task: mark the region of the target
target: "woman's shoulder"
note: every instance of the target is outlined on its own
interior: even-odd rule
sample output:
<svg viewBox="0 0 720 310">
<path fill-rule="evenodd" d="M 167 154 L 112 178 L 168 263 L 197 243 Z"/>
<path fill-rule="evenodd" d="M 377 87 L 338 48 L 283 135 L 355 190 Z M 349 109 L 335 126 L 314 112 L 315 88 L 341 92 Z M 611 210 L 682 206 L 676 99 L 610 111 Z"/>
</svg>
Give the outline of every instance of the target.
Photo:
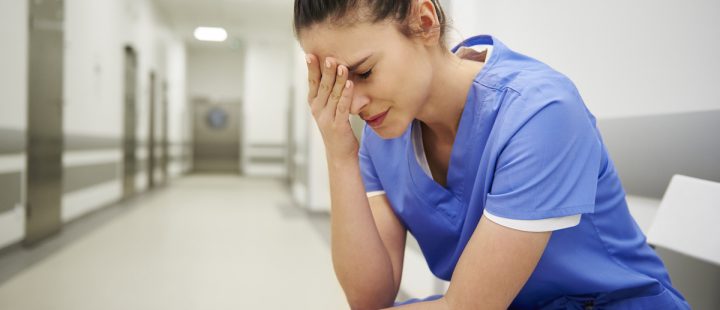
<svg viewBox="0 0 720 310">
<path fill-rule="evenodd" d="M 519 65 L 511 71 L 506 72 L 506 76 L 513 76 L 504 85 L 512 94 L 504 94 L 498 108 L 502 111 L 499 115 L 503 120 L 501 128 L 495 128 L 500 132 L 505 132 L 508 138 L 529 122 L 544 122 L 548 128 L 559 126 L 569 129 L 579 121 L 584 122 L 593 118 L 586 106 L 576 86 L 569 77 L 543 63 L 533 59 L 524 65 Z"/>
<path fill-rule="evenodd" d="M 499 57 L 494 65 L 480 82 L 484 86 L 501 91 L 503 100 L 502 104 L 507 108 L 519 109 L 531 113 L 535 109 L 541 109 L 548 104 L 562 102 L 580 106 L 584 106 L 577 87 L 569 77 L 548 65 L 536 59 L 511 51 L 507 51 Z M 511 91 L 512 95 L 504 94 Z"/>
<path fill-rule="evenodd" d="M 531 97 L 538 99 L 537 97 L 547 96 L 554 97 L 558 95 L 570 95 L 575 96 L 577 93 L 577 89 L 574 83 L 569 77 L 546 64 L 536 60 L 534 60 L 508 68 L 499 74 L 503 76 L 504 86 L 511 89 L 524 97 Z"/>
</svg>

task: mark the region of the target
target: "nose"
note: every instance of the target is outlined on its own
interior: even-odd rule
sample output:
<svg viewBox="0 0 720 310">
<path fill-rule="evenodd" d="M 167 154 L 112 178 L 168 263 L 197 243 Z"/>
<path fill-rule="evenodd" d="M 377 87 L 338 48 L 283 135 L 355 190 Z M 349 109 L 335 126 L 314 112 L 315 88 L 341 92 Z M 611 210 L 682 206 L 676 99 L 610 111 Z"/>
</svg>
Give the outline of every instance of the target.
<svg viewBox="0 0 720 310">
<path fill-rule="evenodd" d="M 370 103 L 370 98 L 367 96 L 363 94 L 356 94 L 358 93 L 354 94 L 350 109 L 350 113 L 354 115 L 358 115 L 363 108 L 364 107 Z"/>
</svg>

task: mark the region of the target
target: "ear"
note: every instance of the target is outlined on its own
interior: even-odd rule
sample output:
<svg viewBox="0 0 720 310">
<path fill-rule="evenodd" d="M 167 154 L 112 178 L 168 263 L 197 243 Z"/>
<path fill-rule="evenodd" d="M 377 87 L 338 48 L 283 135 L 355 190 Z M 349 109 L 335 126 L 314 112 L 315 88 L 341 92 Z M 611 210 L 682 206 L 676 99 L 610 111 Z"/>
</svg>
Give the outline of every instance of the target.
<svg viewBox="0 0 720 310">
<path fill-rule="evenodd" d="M 414 10 L 415 19 L 414 20 L 415 27 L 419 32 L 420 38 L 428 45 L 435 45 L 439 43 L 441 32 L 441 24 L 434 4 L 432 0 L 416 0 L 416 6 Z"/>
</svg>

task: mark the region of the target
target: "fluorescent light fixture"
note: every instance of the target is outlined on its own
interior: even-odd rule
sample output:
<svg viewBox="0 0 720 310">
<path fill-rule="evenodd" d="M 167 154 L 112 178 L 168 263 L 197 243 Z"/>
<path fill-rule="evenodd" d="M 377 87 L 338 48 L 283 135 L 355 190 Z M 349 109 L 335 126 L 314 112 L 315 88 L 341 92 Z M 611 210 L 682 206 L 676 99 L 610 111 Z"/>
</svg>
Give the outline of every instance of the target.
<svg viewBox="0 0 720 310">
<path fill-rule="evenodd" d="M 197 40 L 204 41 L 212 41 L 221 42 L 227 40 L 227 33 L 225 29 L 218 27 L 197 27 L 194 31 L 194 36 Z"/>
</svg>

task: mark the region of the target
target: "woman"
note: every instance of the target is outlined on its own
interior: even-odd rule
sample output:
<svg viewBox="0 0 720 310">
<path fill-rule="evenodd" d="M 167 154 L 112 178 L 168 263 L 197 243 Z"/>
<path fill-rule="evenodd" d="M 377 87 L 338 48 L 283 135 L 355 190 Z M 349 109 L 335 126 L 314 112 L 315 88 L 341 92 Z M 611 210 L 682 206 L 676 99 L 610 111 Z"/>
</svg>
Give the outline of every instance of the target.
<svg viewBox="0 0 720 310">
<path fill-rule="evenodd" d="M 325 143 L 330 177 L 332 208 L 332 253 L 335 273 L 353 309 L 375 309 L 399 305 L 408 309 L 593 309 L 689 309 L 681 294 L 673 288 L 664 267 L 629 214 L 621 184 L 591 115 L 571 81 L 546 65 L 510 50 L 496 39 L 488 36 L 473 37 L 452 50 L 473 59 L 463 59 L 444 48 L 444 13 L 435 0 L 295 0 L 295 26 L 297 38 L 307 54 L 309 77 L 309 104 Z M 394 305 L 400 284 L 407 231 L 415 236 L 434 275 L 451 283 L 445 295 Z M 349 114 L 357 114 L 367 122 L 361 143 L 354 138 L 348 119 Z"/>
</svg>

